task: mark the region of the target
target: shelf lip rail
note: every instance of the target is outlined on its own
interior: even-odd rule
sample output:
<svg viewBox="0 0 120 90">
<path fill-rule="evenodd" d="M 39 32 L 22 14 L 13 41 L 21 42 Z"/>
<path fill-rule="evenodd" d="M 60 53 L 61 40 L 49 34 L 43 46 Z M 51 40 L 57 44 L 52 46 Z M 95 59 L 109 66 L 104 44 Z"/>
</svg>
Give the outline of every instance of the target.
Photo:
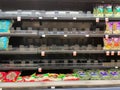
<svg viewBox="0 0 120 90">
<path fill-rule="evenodd" d="M 105 65 L 104 63 L 78 63 L 80 64 L 74 63 L 53 63 L 55 64 L 51 63 L 43 63 L 39 64 L 23 64 L 25 65 L 19 64 L 1 64 L 0 66 L 0 70 L 36 70 L 41 67 L 41 68 L 46 69 L 74 69 L 78 68 L 76 69 L 87 68 L 85 69 L 92 68 L 102 68 L 100 69 L 107 68 L 115 68 L 115 65 L 111 65 L 109 64 Z"/>
<path fill-rule="evenodd" d="M 17 19 L 17 17 L 21 17 L 21 19 L 34 19 L 49 20 L 97 20 L 95 19 L 99 17 L 94 16 L 91 12 L 92 11 L 87 11 L 87 13 L 85 13 L 82 11 L 56 11 L 58 10 L 54 11 L 48 11 L 40 10 L 42 11 L 36 10 L 24 10 L 8 11 L 2 11 L 1 9 L 0 14 L 0 18 L 3 19 Z M 109 18 L 111 20 L 119 20 L 120 17 L 100 17 L 99 16 L 100 20 L 105 20 L 105 18 Z"/>
<path fill-rule="evenodd" d="M 6 36 L 21 37 L 41 37 L 39 36 L 43 37 L 44 34 L 44 37 L 65 37 L 66 34 L 66 37 L 105 37 L 106 35 L 111 36 L 120 36 L 120 34 L 105 34 L 104 31 L 98 31 L 100 32 L 94 31 L 68 31 L 67 33 L 63 31 L 56 31 L 58 32 L 51 31 L 45 32 L 45 31 L 41 29 L 42 30 L 21 30 L 17 31 L 19 30 L 14 30 L 14 32 L 11 30 L 10 29 L 11 33 L 0 33 L 0 36 Z"/>
<path fill-rule="evenodd" d="M 21 48 L 8 48 L 8 50 L 0 50 L 0 54 L 39 54 L 43 52 L 47 53 L 48 54 L 59 54 L 57 53 L 61 54 L 65 54 L 63 53 L 69 54 L 73 54 L 74 51 L 77 53 L 81 53 L 92 54 L 98 54 L 102 53 L 100 54 L 104 53 L 103 54 L 107 52 L 107 51 L 111 52 L 110 53 L 114 51 L 114 53 L 118 53 L 120 50 L 102 50 L 103 49 L 99 50 L 95 49 L 90 50 L 64 50 L 64 47 L 60 49 L 56 49 L 44 50 L 43 48 L 43 50 L 39 48 L 32 48 L 34 47 L 30 48 L 23 48 L 19 47 Z"/>
<path fill-rule="evenodd" d="M 48 82 L 17 82 L 11 83 L 13 82 L 9 83 L 5 82 L 6 83 L 0 83 L 0 88 L 25 88 L 30 87 L 28 88 L 37 87 L 41 88 L 40 87 L 42 88 L 43 87 L 49 87 L 53 86 L 56 87 L 60 86 L 65 87 L 71 86 L 82 87 L 86 87 L 91 86 L 89 87 L 102 86 L 100 87 L 107 86 L 119 86 L 120 84 L 120 80 L 95 80 L 97 81 L 93 80 L 87 80 L 85 81 L 62 81 Z"/>
</svg>

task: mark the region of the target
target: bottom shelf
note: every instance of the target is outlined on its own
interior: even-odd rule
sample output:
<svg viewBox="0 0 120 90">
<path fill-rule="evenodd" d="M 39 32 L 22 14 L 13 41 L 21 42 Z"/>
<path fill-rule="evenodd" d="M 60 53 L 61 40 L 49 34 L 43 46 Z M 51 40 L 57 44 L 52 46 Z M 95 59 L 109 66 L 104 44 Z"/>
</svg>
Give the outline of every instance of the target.
<svg viewBox="0 0 120 90">
<path fill-rule="evenodd" d="M 0 88 L 35 88 L 39 87 L 40 88 L 55 87 L 104 87 L 111 86 L 109 87 L 116 86 L 120 86 L 120 80 L 87 80 L 85 81 L 64 81 L 50 82 L 23 82 L 9 83 L 0 83 Z"/>
</svg>

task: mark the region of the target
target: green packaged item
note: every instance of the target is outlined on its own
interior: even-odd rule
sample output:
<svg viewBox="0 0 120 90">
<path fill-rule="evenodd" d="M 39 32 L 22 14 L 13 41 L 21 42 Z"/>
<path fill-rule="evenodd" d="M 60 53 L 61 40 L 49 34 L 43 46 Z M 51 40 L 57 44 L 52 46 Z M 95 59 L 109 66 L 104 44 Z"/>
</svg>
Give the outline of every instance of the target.
<svg viewBox="0 0 120 90">
<path fill-rule="evenodd" d="M 93 12 L 93 14 L 96 18 L 97 16 L 97 7 L 94 7 Z"/>
<path fill-rule="evenodd" d="M 100 6 L 95 7 L 93 11 L 94 16 L 97 17 L 103 17 L 104 15 L 104 7 L 102 5 L 98 5 Z"/>
<path fill-rule="evenodd" d="M 90 71 L 90 80 L 101 80 L 101 79 L 97 71 Z"/>
<path fill-rule="evenodd" d="M 118 5 L 114 7 L 113 11 L 114 17 L 120 17 L 120 6 Z"/>
<path fill-rule="evenodd" d="M 105 17 L 109 17 L 113 16 L 112 5 L 105 5 L 104 10 Z"/>
<path fill-rule="evenodd" d="M 108 71 L 109 73 L 112 81 L 113 80 L 119 80 L 120 79 L 119 72 L 118 72 L 114 70 L 110 70 Z"/>
<path fill-rule="evenodd" d="M 8 47 L 8 43 L 9 41 L 8 37 L 0 37 L 0 50 L 6 50 Z"/>
<path fill-rule="evenodd" d="M 100 75 L 102 80 L 110 80 L 110 76 L 107 71 L 102 70 L 102 71 L 99 72 Z"/>
<path fill-rule="evenodd" d="M 89 74 L 87 73 L 89 72 L 79 71 L 78 72 L 80 79 L 81 80 L 89 80 L 90 78 Z"/>
<path fill-rule="evenodd" d="M 0 33 L 3 33 L 8 32 L 6 33 L 11 32 L 9 30 L 12 25 L 12 21 L 10 20 L 0 20 Z"/>
</svg>

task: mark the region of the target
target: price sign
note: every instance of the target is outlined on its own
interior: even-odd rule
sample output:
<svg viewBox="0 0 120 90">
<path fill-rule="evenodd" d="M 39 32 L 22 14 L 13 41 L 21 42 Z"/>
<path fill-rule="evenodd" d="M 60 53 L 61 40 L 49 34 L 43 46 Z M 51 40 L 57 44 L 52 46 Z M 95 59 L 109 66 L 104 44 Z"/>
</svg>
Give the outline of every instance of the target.
<svg viewBox="0 0 120 90">
<path fill-rule="evenodd" d="M 111 56 L 114 56 L 115 52 L 113 51 L 111 51 Z"/>
<path fill-rule="evenodd" d="M 96 22 L 98 23 L 99 22 L 99 18 L 96 18 Z"/>
<path fill-rule="evenodd" d="M 45 56 L 45 51 L 42 51 L 41 54 L 41 56 Z"/>
<path fill-rule="evenodd" d="M 109 22 L 109 18 L 105 18 L 105 22 Z"/>
<path fill-rule="evenodd" d="M 106 51 L 106 56 L 109 56 L 110 54 L 110 52 L 108 51 Z"/>
<path fill-rule="evenodd" d="M 19 15 L 17 18 L 17 21 L 21 21 L 21 17 Z"/>
<path fill-rule="evenodd" d="M 38 68 L 38 72 L 42 72 L 42 68 Z"/>
<path fill-rule="evenodd" d="M 43 19 L 43 17 L 39 17 L 39 19 Z"/>
<path fill-rule="evenodd" d="M 117 55 L 120 56 L 120 51 L 118 51 Z"/>
<path fill-rule="evenodd" d="M 87 34 L 84 36 L 88 37 L 91 35 Z"/>
<path fill-rule="evenodd" d="M 75 17 L 73 17 L 73 20 L 77 20 L 77 18 Z"/>
<path fill-rule="evenodd" d="M 73 56 L 77 56 L 77 52 L 75 51 L 73 51 Z"/>
<path fill-rule="evenodd" d="M 45 33 L 44 35 L 43 33 L 42 37 L 46 37 Z"/>
<path fill-rule="evenodd" d="M 109 37 L 109 35 L 105 35 L 105 38 L 108 39 Z"/>
<path fill-rule="evenodd" d="M 64 36 L 65 37 L 67 37 L 66 33 Z"/>
</svg>

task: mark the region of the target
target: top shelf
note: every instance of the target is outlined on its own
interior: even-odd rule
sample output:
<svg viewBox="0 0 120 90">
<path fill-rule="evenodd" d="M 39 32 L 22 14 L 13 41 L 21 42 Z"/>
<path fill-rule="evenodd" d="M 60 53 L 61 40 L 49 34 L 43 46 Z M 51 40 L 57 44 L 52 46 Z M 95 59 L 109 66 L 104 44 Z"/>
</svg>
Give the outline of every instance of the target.
<svg viewBox="0 0 120 90">
<path fill-rule="evenodd" d="M 42 2 L 46 2 L 44 3 L 53 2 L 58 2 L 67 3 L 65 2 L 69 3 L 74 2 L 81 3 L 85 3 L 83 2 L 87 3 L 85 2 L 92 3 L 110 3 L 114 1 L 114 3 L 120 3 L 120 0 L 16 0 L 14 1 L 14 0 L 10 2 L 12 2 L 17 3 L 21 2 L 21 3 L 25 2 L 26 4 L 26 2 L 31 3 L 35 2 L 33 3 Z M 9 0 L 1 0 L 0 3 L 2 3 L 9 2 Z"/>
<path fill-rule="evenodd" d="M 0 14 L 0 19 L 19 19 L 17 18 L 22 19 L 32 19 L 30 20 L 34 19 L 47 20 L 96 20 L 96 18 L 98 18 L 98 17 L 95 17 L 91 12 L 92 11 L 87 11 L 86 13 L 82 11 L 47 11 L 31 10 L 25 10 L 9 11 L 2 11 L 1 9 Z M 105 20 L 105 18 L 109 18 L 109 20 L 120 20 L 120 17 L 116 17 L 112 16 L 114 17 L 99 17 L 99 18 L 101 20 Z"/>
</svg>

